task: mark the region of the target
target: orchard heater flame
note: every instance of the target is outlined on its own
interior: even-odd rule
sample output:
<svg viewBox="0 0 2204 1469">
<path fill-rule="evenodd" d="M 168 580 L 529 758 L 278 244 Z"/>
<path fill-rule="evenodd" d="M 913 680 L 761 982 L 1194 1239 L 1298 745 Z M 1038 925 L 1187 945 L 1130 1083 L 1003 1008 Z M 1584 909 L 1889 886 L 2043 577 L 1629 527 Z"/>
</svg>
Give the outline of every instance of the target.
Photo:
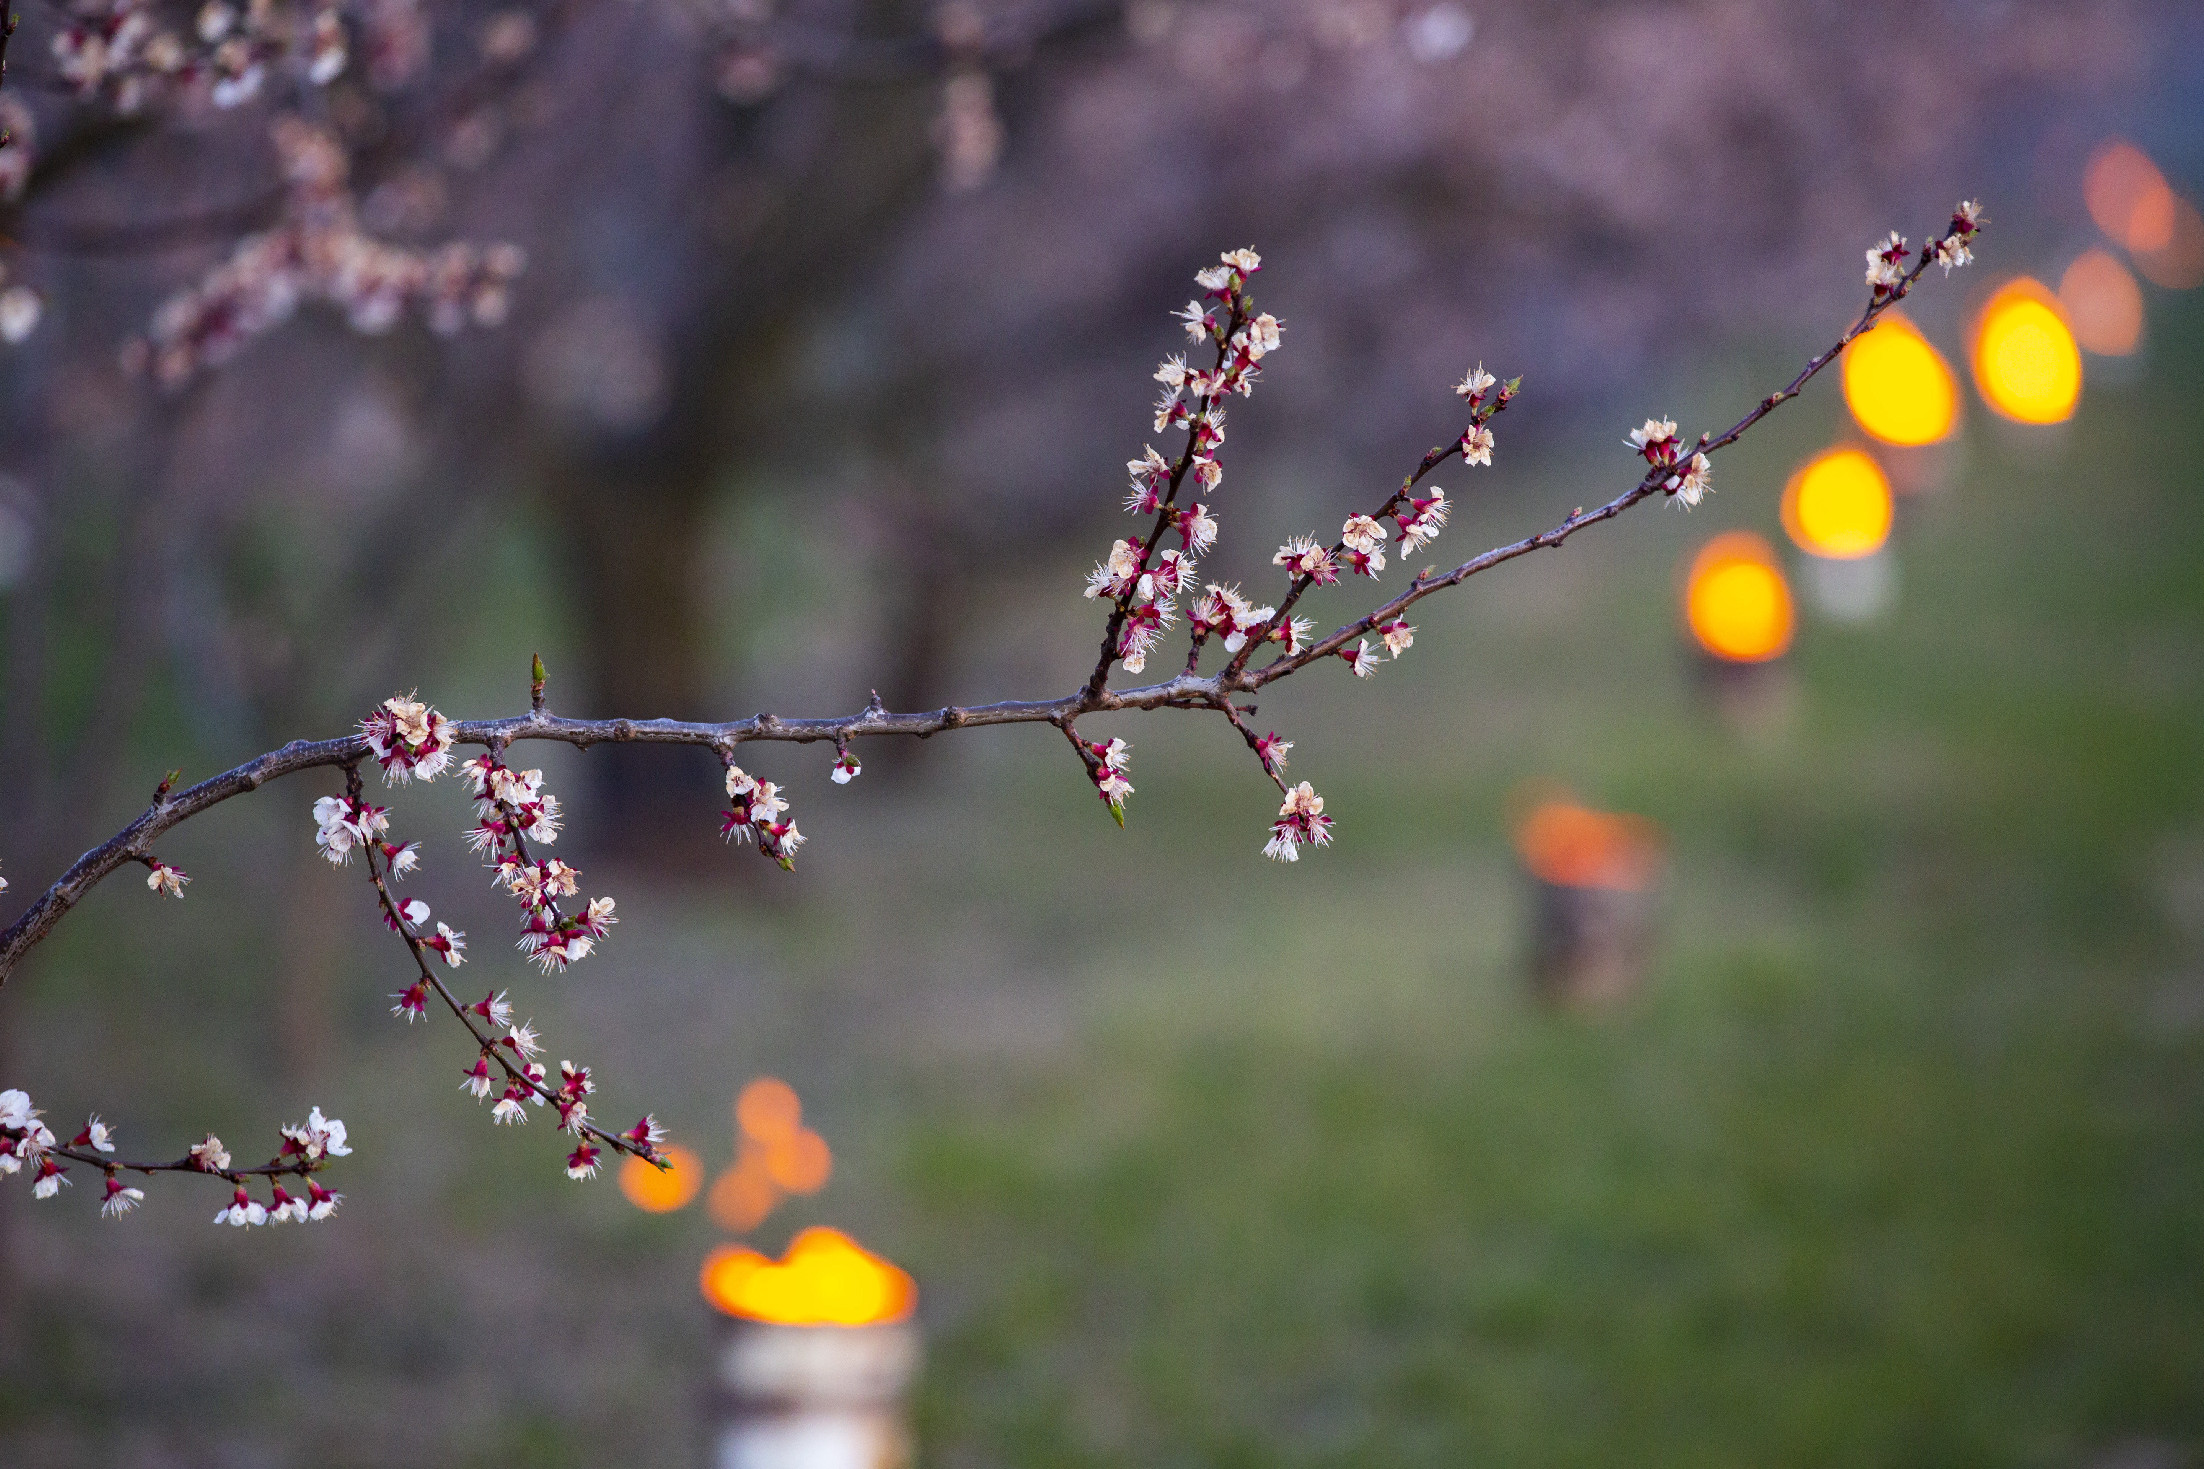
<svg viewBox="0 0 2204 1469">
<path fill-rule="evenodd" d="M 916 1286 L 909 1275 L 832 1229 L 814 1227 L 799 1233 L 778 1263 L 742 1246 L 722 1246 L 707 1257 L 699 1277 L 703 1295 L 724 1317 L 718 1338 L 716 1436 L 712 1462 L 719 1469 L 898 1469 L 911 1463 L 912 1449 L 903 1403 L 921 1354 L 914 1324 Z"/>
<path fill-rule="evenodd" d="M 1744 530 L 1715 535 L 1691 560 L 1684 590 L 1685 622 L 1699 653 L 1700 688 L 1723 717 L 1748 732 L 1779 725 L 1789 710 L 1791 687 L 1780 661 L 1791 645 L 1796 616 L 1790 590 L 1773 550 L 1762 537 Z"/>
<path fill-rule="evenodd" d="M 1781 503 L 1782 522 L 1789 537 L 1804 554 L 1801 582 L 1821 614 L 1845 622 L 1867 621 L 1886 611 L 1895 595 L 1895 569 L 1887 547 L 1895 512 L 1889 480 L 1875 457 L 1859 447 L 1839 447 L 1825 451 L 1800 468 L 1787 483 Z"/>
<path fill-rule="evenodd" d="M 1659 829 L 1643 818 L 1594 810 L 1559 797 L 1540 800 L 1516 823 L 1515 841 L 1521 863 L 1531 882 L 1535 918 L 1530 968 L 1541 993 L 1549 999 L 1574 1004 L 1595 1004 L 1620 998 L 1640 985 L 1650 959 L 1655 891 L 1663 859 Z"/>
<path fill-rule="evenodd" d="M 1961 398 L 1957 378 L 1947 361 L 1898 307 L 1888 309 L 1876 325 L 1846 347 L 1841 364 L 1843 395 L 1857 425 L 1881 447 L 1881 458 L 1898 488 L 1911 493 L 1941 488 L 1952 476 Z"/>
</svg>

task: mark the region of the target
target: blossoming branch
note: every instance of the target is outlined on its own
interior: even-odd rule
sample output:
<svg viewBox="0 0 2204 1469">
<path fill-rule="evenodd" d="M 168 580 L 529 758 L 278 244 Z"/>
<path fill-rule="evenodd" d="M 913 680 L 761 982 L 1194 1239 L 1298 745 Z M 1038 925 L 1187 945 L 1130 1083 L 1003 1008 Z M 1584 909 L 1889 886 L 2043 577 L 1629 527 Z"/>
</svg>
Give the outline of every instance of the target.
<svg viewBox="0 0 2204 1469">
<path fill-rule="evenodd" d="M 561 717 L 547 708 L 544 667 L 535 661 L 528 713 L 486 721 L 455 721 L 410 695 L 385 700 L 349 736 L 292 743 L 182 791 L 163 780 L 146 812 L 72 865 L 0 935 L 0 982 L 88 891 L 124 864 L 144 865 L 152 892 L 180 899 L 190 878 L 155 854 L 155 841 L 178 824 L 272 780 L 316 768 L 342 771 L 345 789 L 312 802 L 313 844 L 335 866 L 360 858 L 380 916 L 406 948 L 411 967 L 391 1011 L 409 1023 L 440 1007 L 466 1031 L 472 1055 L 459 1084 L 504 1125 L 548 1107 L 574 1143 L 565 1160 L 571 1178 L 592 1178 L 606 1149 L 664 1165 L 663 1130 L 651 1115 L 621 1132 L 605 1128 L 590 1114 L 597 1083 L 589 1067 L 563 1060 L 554 1080 L 533 1021 L 518 1021 L 506 990 L 463 1001 L 450 978 L 468 959 L 467 937 L 394 888 L 423 868 L 423 844 L 395 838 L 390 808 L 369 801 L 362 770 L 372 760 L 391 789 L 457 772 L 477 806 L 465 839 L 520 908 L 519 951 L 549 974 L 591 956 L 618 918 L 612 897 L 583 897 L 582 873 L 544 850 L 556 844 L 564 818 L 540 771 L 508 762 L 522 741 L 658 743 L 702 747 L 722 764 L 727 801 L 720 832 L 790 870 L 805 839 L 794 822 L 788 775 L 770 780 L 737 762 L 745 744 L 831 744 L 830 782 L 847 786 L 862 772 L 854 741 L 1011 723 L 1053 724 L 1066 738 L 1103 804 L 1122 826 L 1133 789 L 1128 741 L 1087 739 L 1078 723 L 1092 715 L 1171 708 L 1216 714 L 1245 744 L 1282 800 L 1261 850 L 1287 863 L 1334 840 L 1336 819 L 1309 781 L 1286 781 L 1291 741 L 1250 724 L 1248 694 L 1334 658 L 1367 679 L 1415 645 L 1407 612 L 1424 598 L 1660 496 L 1692 508 L 1711 490 L 1711 459 L 1802 388 L 1934 266 L 1966 265 L 1983 217 L 1970 201 L 1916 255 L 1896 233 L 1867 251 L 1869 301 L 1839 339 L 1727 429 L 1686 440 L 1670 418 L 1649 418 L 1626 439 L 1645 467 L 1620 495 L 1536 534 L 1483 551 L 1445 572 L 1426 566 L 1393 596 L 1321 637 L 1296 609 L 1311 592 L 1381 579 L 1392 563 L 1429 548 L 1446 528 L 1452 501 L 1429 477 L 1458 453 L 1466 468 L 1492 466 L 1496 419 L 1521 390 L 1477 364 L 1456 387 L 1464 425 L 1366 509 L 1350 509 L 1335 535 L 1294 534 L 1270 558 L 1284 579 L 1273 604 L 1198 571 L 1220 537 L 1226 400 L 1252 395 L 1266 358 L 1282 349 L 1286 324 L 1256 307 L 1250 287 L 1262 264 L 1254 250 L 1233 250 L 1195 276 L 1203 293 L 1177 314 L 1191 346 L 1160 364 L 1153 433 L 1179 435 L 1171 455 L 1149 444 L 1129 464 L 1124 510 L 1143 519 L 1135 533 L 1116 539 L 1088 577 L 1084 595 L 1107 606 L 1096 663 L 1082 684 L 1058 698 L 892 713 L 877 698 L 852 715 L 787 720 L 770 713 L 724 723 Z M 309 1174 L 345 1151 L 342 1125 L 311 1119 L 268 1166 L 235 1170 L 213 1137 L 174 1164 L 116 1164 L 104 1123 L 59 1146 L 21 1091 L 0 1092 L 0 1173 L 32 1166 L 38 1197 L 58 1193 L 68 1159 L 107 1170 L 107 1212 L 126 1212 L 142 1195 L 116 1181 L 118 1171 L 207 1173 L 235 1187 L 221 1223 L 321 1217 L 336 1201 L 310 1177 L 304 1201 L 284 1190 L 279 1177 Z M 1113 673 L 1141 676 L 1183 614 L 1187 641 L 1183 664 L 1165 681 L 1119 688 Z M 273 1203 L 252 1200 L 246 1179 L 267 1177 Z"/>
</svg>

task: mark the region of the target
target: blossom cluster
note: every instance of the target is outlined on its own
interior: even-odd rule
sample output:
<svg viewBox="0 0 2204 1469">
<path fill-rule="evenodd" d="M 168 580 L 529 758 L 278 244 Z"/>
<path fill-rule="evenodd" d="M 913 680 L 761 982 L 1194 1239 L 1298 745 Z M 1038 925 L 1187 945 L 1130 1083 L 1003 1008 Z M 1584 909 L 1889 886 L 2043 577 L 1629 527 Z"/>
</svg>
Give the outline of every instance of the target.
<svg viewBox="0 0 2204 1469">
<path fill-rule="evenodd" d="M 95 1115 L 66 1144 L 59 1141 L 23 1090 L 0 1090 L 0 1176 L 31 1169 L 34 1199 L 49 1199 L 71 1182 L 65 1160 L 100 1168 L 104 1179 L 101 1214 L 112 1218 L 131 1211 L 145 1200 L 143 1189 L 122 1183 L 119 1172 L 197 1172 L 225 1178 L 235 1186 L 231 1202 L 215 1215 L 214 1223 L 241 1226 L 326 1219 L 344 1197 L 328 1190 L 310 1175 L 329 1159 L 350 1155 L 346 1125 L 313 1107 L 304 1123 L 282 1127 L 282 1147 L 267 1166 L 243 1171 L 267 1175 L 271 1200 L 266 1206 L 253 1199 L 227 1148 L 214 1134 L 191 1146 L 182 1160 L 163 1164 L 140 1164 L 117 1161 L 114 1129 Z M 306 1184 L 304 1196 L 291 1193 L 280 1179 L 294 1175 Z"/>
<path fill-rule="evenodd" d="M 1312 588 L 1337 586 L 1346 575 L 1378 579 L 1391 555 L 1409 556 L 1435 541 L 1452 509 L 1443 487 L 1416 488 L 1446 453 L 1458 450 L 1469 466 L 1490 466 L 1495 444 L 1491 421 L 1520 392 L 1520 378 L 1503 383 L 1479 363 L 1454 390 L 1468 408 L 1468 422 L 1449 449 L 1435 453 L 1374 511 L 1349 515 L 1330 545 L 1313 535 L 1293 535 L 1270 558 L 1288 576 L 1288 590 L 1276 605 L 1258 605 L 1235 584 L 1197 581 L 1195 558 L 1215 546 L 1219 526 L 1206 498 L 1180 505 L 1188 480 L 1207 498 L 1223 481 L 1216 452 L 1224 437 L 1222 400 L 1251 393 L 1265 357 L 1280 348 L 1282 323 L 1254 307 L 1247 285 L 1262 263 L 1253 250 L 1234 250 L 1195 275 L 1205 294 L 1176 314 L 1192 341 L 1215 348 L 1214 364 L 1204 368 L 1175 353 L 1153 374 L 1163 389 L 1155 408 L 1154 429 L 1184 428 L 1187 442 L 1175 461 L 1149 446 L 1126 466 L 1132 483 L 1123 508 L 1154 519 L 1145 535 L 1119 538 L 1088 576 L 1085 596 L 1111 603 L 1111 620 L 1093 686 L 1098 691 L 1112 662 L 1138 675 L 1186 596 L 1190 644 L 1185 672 L 1194 673 L 1206 644 L 1215 639 L 1231 658 L 1222 678 L 1236 680 L 1250 655 L 1264 644 L 1280 644 L 1282 659 L 1303 659 L 1315 623 L 1292 612 L 1295 601 Z M 1282 780 L 1288 741 L 1247 731 L 1231 714 L 1286 800 L 1265 851 L 1276 860 L 1297 860 L 1300 847 L 1329 845 L 1332 822 L 1308 783 L 1290 791 Z M 1398 612 L 1366 618 L 1360 627 L 1377 635 L 1330 646 L 1357 677 L 1370 677 L 1384 659 L 1398 659 L 1412 646 L 1416 630 Z M 1091 742 L 1072 736 L 1099 796 L 1122 825 L 1128 795 L 1125 741 Z"/>
<path fill-rule="evenodd" d="M 1707 454 L 1695 449 L 1687 459 L 1681 458 L 1682 448 L 1674 420 L 1648 418 L 1639 429 L 1631 431 L 1626 439 L 1653 470 L 1674 470 L 1660 481 L 1664 491 L 1688 510 L 1696 507 L 1710 490 L 1711 470 Z"/>
<path fill-rule="evenodd" d="M 560 908 L 560 899 L 578 897 L 580 871 L 559 859 L 538 857 L 527 847 L 530 841 L 548 845 L 555 842 L 562 822 L 557 797 L 544 789 L 541 770 L 515 771 L 492 752 L 463 762 L 459 771 L 476 803 L 477 824 L 467 831 L 467 841 L 494 866 L 499 884 L 520 903 L 524 914 L 523 932 L 517 947 L 546 971 L 561 970 L 587 956 L 617 920 L 615 900 L 608 896 L 592 899 L 570 913 Z"/>
<path fill-rule="evenodd" d="M 1954 268 L 1971 263 L 1971 246 L 1984 221 L 1979 202 L 1964 199 L 1957 205 L 1945 232 L 1922 246 L 1920 260 L 1922 268 L 1931 263 L 1941 265 L 1947 275 Z M 1908 274 L 1909 243 L 1901 233 L 1894 230 L 1866 251 L 1866 281 L 1877 303 L 1898 294 Z"/>
<path fill-rule="evenodd" d="M 94 0 L 72 7 L 69 22 L 54 33 L 52 49 L 59 74 L 81 99 L 101 99 L 123 116 L 137 115 L 153 103 L 199 99 L 225 110 L 258 98 L 272 70 L 285 69 L 313 89 L 326 86 L 345 73 L 352 46 L 336 6 L 301 7 L 268 0 L 253 0 L 241 10 L 222 0 L 206 0 L 186 31 L 163 24 L 147 0 Z"/>
<path fill-rule="evenodd" d="M 1079 742 L 1101 799 L 1122 828 L 1124 822 L 1124 803 L 1135 791 L 1128 778 L 1130 745 L 1124 739 L 1115 737 L 1105 742 Z"/>
<path fill-rule="evenodd" d="M 1343 572 L 1376 580 L 1385 569 L 1389 544 L 1401 558 L 1419 551 L 1436 540 L 1452 510 L 1444 489 L 1433 485 L 1427 494 L 1417 494 L 1413 477 L 1372 513 L 1348 516 L 1337 541 L 1328 547 L 1307 534 L 1291 538 L 1273 555 L 1272 564 L 1286 569 L 1291 585 L 1277 612 L 1264 608 L 1256 636 L 1285 643 L 1287 657 L 1297 656 L 1310 625 L 1306 619 L 1277 622 L 1309 588 L 1337 585 Z M 1502 383 L 1479 362 L 1453 390 L 1469 409 L 1469 421 L 1454 445 L 1467 465 L 1490 467 L 1496 440 L 1490 421 L 1520 393 L 1520 377 Z M 1383 658 L 1398 659 L 1412 646 L 1415 629 L 1398 616 L 1372 627 L 1381 640 L 1375 649 L 1365 637 L 1336 650 L 1356 677 L 1372 677 Z M 1235 668 L 1245 659 L 1237 644 L 1228 637 L 1226 646 L 1235 653 Z M 1427 459 L 1425 473 L 1436 464 Z"/>
<path fill-rule="evenodd" d="M 454 738 L 451 722 L 435 710 L 410 695 L 391 697 L 360 722 L 360 730 L 385 774 L 386 783 L 398 784 L 417 778 L 427 783 L 448 767 Z"/>
<path fill-rule="evenodd" d="M 175 388 L 202 369 L 229 359 L 254 337 L 288 320 L 302 302 L 321 301 L 340 309 L 355 330 L 373 335 L 392 329 L 410 304 L 420 304 L 432 331 L 449 336 L 472 324 L 486 327 L 501 324 L 509 311 L 511 283 L 525 267 L 524 253 L 509 243 L 480 247 L 460 241 L 425 250 L 395 245 L 363 233 L 347 180 L 350 160 L 333 133 L 294 117 L 283 117 L 270 128 L 288 183 L 284 220 L 273 229 L 241 239 L 225 261 L 157 308 L 147 337 L 126 348 L 124 365 Z"/>
<path fill-rule="evenodd" d="M 761 780 L 731 762 L 726 767 L 725 788 L 731 804 L 723 814 L 722 838 L 737 843 L 755 842 L 761 853 L 778 863 L 785 870 L 792 871 L 796 852 L 806 839 L 791 821 L 784 818 L 789 805 L 775 782 Z M 857 764 L 845 749 L 839 754 L 836 766 L 837 778 L 847 783 L 843 771 L 856 774 Z"/>
<path fill-rule="evenodd" d="M 1255 313 L 1245 287 L 1262 265 L 1256 252 L 1244 249 L 1224 253 L 1219 264 L 1197 272 L 1195 279 L 1205 293 L 1177 314 L 1191 341 L 1215 348 L 1214 364 L 1206 369 L 1190 365 L 1182 353 L 1166 358 L 1153 375 L 1162 387 L 1154 412 L 1154 432 L 1183 428 L 1188 438 L 1176 462 L 1165 459 L 1152 445 L 1127 465 L 1132 487 L 1124 503 L 1127 512 L 1156 517 L 1144 539 L 1120 538 L 1090 574 L 1085 595 L 1113 604 L 1111 659 L 1138 675 L 1162 634 L 1177 618 L 1177 599 L 1195 584 L 1195 558 L 1214 545 L 1219 527 L 1203 501 L 1180 507 L 1177 496 L 1190 478 L 1202 494 L 1215 494 L 1224 475 L 1216 453 L 1225 436 L 1224 399 L 1232 394 L 1251 395 L 1263 358 L 1280 348 L 1282 324 L 1269 313 Z M 1177 548 L 1158 547 L 1167 532 L 1181 539 Z"/>
<path fill-rule="evenodd" d="M 1324 799 L 1314 791 L 1309 782 L 1303 781 L 1288 791 L 1265 848 L 1265 856 L 1290 863 L 1298 860 L 1300 846 L 1305 844 L 1321 848 L 1330 845 L 1332 819 L 1324 814 Z"/>
</svg>

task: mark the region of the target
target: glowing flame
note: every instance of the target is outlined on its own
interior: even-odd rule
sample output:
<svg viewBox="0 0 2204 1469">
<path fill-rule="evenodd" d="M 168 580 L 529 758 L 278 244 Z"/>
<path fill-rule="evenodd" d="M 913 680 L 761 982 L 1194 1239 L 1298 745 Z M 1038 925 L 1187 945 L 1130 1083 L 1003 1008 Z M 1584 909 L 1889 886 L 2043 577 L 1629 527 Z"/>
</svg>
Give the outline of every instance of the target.
<svg viewBox="0 0 2204 1469">
<path fill-rule="evenodd" d="M 1890 483 L 1875 458 L 1858 448 L 1841 448 L 1825 451 L 1795 473 L 1786 485 L 1781 506 L 1782 523 L 1793 542 L 1809 554 L 1834 559 L 1855 559 L 1873 554 L 1886 543 L 1892 524 L 1893 504 Z"/>
<path fill-rule="evenodd" d="M 704 1175 L 702 1162 L 691 1150 L 675 1145 L 663 1149 L 669 1166 L 662 1170 L 633 1155 L 624 1160 L 618 1175 L 619 1187 L 632 1204 L 646 1212 L 661 1213 L 680 1209 L 692 1201 L 701 1189 Z"/>
<path fill-rule="evenodd" d="M 738 1096 L 734 1111 L 741 1135 L 735 1165 L 715 1180 L 706 1204 L 714 1219 L 731 1232 L 744 1233 L 763 1223 L 785 1194 L 806 1195 L 818 1192 L 831 1179 L 832 1153 L 822 1137 L 802 1126 L 800 1099 L 786 1083 L 770 1076 L 751 1081 Z"/>
<path fill-rule="evenodd" d="M 1912 446 L 1934 442 L 1948 436 L 1957 418 L 1958 394 L 1955 376 L 1946 361 L 1899 310 L 1887 310 L 1874 328 L 1858 337 L 1846 348 L 1842 361 L 1843 393 L 1856 419 L 1867 433 L 1887 443 Z"/>
<path fill-rule="evenodd" d="M 1660 867 L 1661 843 L 1658 829 L 1644 818 L 1596 811 L 1563 799 L 1541 801 L 1516 825 L 1515 844 L 1526 870 L 1542 881 L 1563 886 L 1639 892 L 1650 886 Z"/>
<path fill-rule="evenodd" d="M 1751 532 L 1737 531 L 1716 536 L 1693 560 L 1686 589 L 1686 618 L 1696 639 L 1711 654 L 1726 661 L 1756 663 L 1780 657 L 1790 646 L 1795 615 L 1788 585 L 1767 542 Z"/>
<path fill-rule="evenodd" d="M 2078 256 L 2061 278 L 2057 297 L 2080 347 L 2101 356 L 2124 356 L 2134 353 L 2140 344 L 2144 323 L 2144 302 L 2139 285 L 2122 264 L 2108 252 L 2094 247 Z"/>
<path fill-rule="evenodd" d="M 708 1256 L 699 1275 L 703 1295 L 714 1307 L 731 1316 L 776 1324 L 858 1326 L 906 1319 L 916 1307 L 917 1287 L 909 1275 L 832 1228 L 816 1227 L 800 1232 L 778 1264 L 751 1249 L 723 1245 Z"/>
<path fill-rule="evenodd" d="M 2040 424 L 2063 422 L 2072 416 L 2082 384 L 2081 362 L 2075 340 L 2049 292 L 2036 280 L 2024 277 L 2003 286 L 1984 308 L 1976 328 L 1973 364 L 1977 387 L 1992 409 L 2018 422 Z"/>
</svg>

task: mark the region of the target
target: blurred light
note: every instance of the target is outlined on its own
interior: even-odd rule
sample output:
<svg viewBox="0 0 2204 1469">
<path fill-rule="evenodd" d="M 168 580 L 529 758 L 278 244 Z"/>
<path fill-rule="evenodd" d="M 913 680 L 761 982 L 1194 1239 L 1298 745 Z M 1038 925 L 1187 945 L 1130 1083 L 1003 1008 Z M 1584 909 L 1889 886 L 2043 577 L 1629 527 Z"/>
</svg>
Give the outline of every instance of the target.
<svg viewBox="0 0 2204 1469">
<path fill-rule="evenodd" d="M 777 1206 L 783 1194 L 808 1195 L 822 1190 L 832 1175 L 832 1153 L 822 1137 L 801 1125 L 801 1102 L 790 1085 L 774 1077 L 760 1077 L 747 1084 L 738 1095 L 734 1110 L 740 1134 L 735 1165 L 715 1180 L 706 1201 L 713 1218 L 729 1231 L 741 1234 L 757 1227 Z"/>
<path fill-rule="evenodd" d="M 743 1133 L 767 1144 L 794 1136 L 801 1124 L 801 1103 L 793 1088 L 782 1080 L 768 1076 L 758 1078 L 747 1084 L 738 1096 L 735 1106 L 736 1119 Z"/>
<path fill-rule="evenodd" d="M 1442 0 L 1404 21 L 1402 29 L 1407 49 L 1414 60 L 1425 65 L 1433 65 L 1456 58 L 1470 45 L 1475 33 L 1475 18 L 1451 0 Z"/>
<path fill-rule="evenodd" d="M 823 1139 L 808 1130 L 768 1146 L 765 1151 L 766 1169 L 775 1184 L 793 1194 L 806 1195 L 816 1192 L 824 1186 L 831 1175 L 831 1153 Z"/>
<path fill-rule="evenodd" d="M 2101 146 L 2092 156 L 2084 173 L 2084 197 L 2093 219 L 2109 238 L 2125 247 L 2134 258 L 2138 270 L 2153 283 L 2171 289 L 2188 289 L 2204 283 L 2204 220 L 2193 204 L 2176 193 L 2153 161 L 2131 143 L 2116 138 Z"/>
<path fill-rule="evenodd" d="M 736 1167 L 727 1170 L 714 1182 L 707 1199 L 707 1208 L 715 1222 L 732 1233 L 746 1233 L 759 1225 L 769 1216 L 779 1200 L 779 1190 L 764 1169 L 746 1167 L 739 1163 Z"/>
<path fill-rule="evenodd" d="M 675 1145 L 664 1150 L 668 1166 L 662 1170 L 633 1155 L 624 1160 L 618 1175 L 619 1187 L 632 1204 L 646 1212 L 659 1213 L 680 1209 L 692 1201 L 702 1187 L 703 1167 L 700 1159 L 688 1149 Z"/>
<path fill-rule="evenodd" d="M 699 1275 L 703 1295 L 715 1308 L 731 1316 L 775 1324 L 856 1326 L 903 1320 L 916 1308 L 916 1286 L 909 1275 L 832 1228 L 816 1227 L 800 1232 L 779 1264 L 746 1247 L 722 1246 L 708 1256 Z"/>
<path fill-rule="evenodd" d="M 1844 396 L 1859 425 L 1873 437 L 1889 443 L 1912 446 L 1931 443 L 1949 435 L 1957 416 L 1958 395 L 1955 377 L 1946 361 L 1899 310 L 1887 310 L 1876 326 L 1853 341 L 1843 354 L 1842 377 Z"/>
<path fill-rule="evenodd" d="M 1985 400 L 1995 411 L 2018 422 L 2040 424 L 2063 422 L 2072 416 L 2082 383 L 2081 361 L 2074 339 L 2048 291 L 2035 279 L 2023 277 L 2002 287 L 1983 310 L 1976 328 L 1973 363 L 1977 386 Z"/>
<path fill-rule="evenodd" d="M 2190 289 L 2204 283 L 2204 218 L 2188 200 L 2175 198 L 2171 238 L 2164 249 L 2135 253 L 2137 269 L 2153 283 L 2168 289 Z"/>
<path fill-rule="evenodd" d="M 1890 483 L 1875 458 L 1858 448 L 1841 448 L 1825 451 L 1795 473 L 1786 484 L 1780 512 L 1785 530 L 1799 548 L 1818 557 L 1850 560 L 1872 555 L 1886 543 L 1892 524 L 1893 504 Z"/>
<path fill-rule="evenodd" d="M 1751 532 L 1736 531 L 1716 536 L 1695 557 L 1687 583 L 1686 608 L 1690 630 L 1707 652 L 1726 661 L 1754 663 L 1772 660 L 1788 650 L 1795 621 L 1789 588 L 1767 542 Z"/>
<path fill-rule="evenodd" d="M 2058 298 L 2079 346 L 2100 356 L 2125 356 L 2133 353 L 2140 344 L 2144 322 L 2144 304 L 2139 285 L 2122 264 L 2104 249 L 2092 248 L 2080 255 L 2068 268 L 2060 280 Z"/>
<path fill-rule="evenodd" d="M 2086 165 L 2083 182 L 2084 198 L 2092 218 L 2107 236 L 2136 254 L 2164 249 L 2173 241 L 2176 197 L 2158 167 L 2137 146 L 2116 138 L 2098 147 Z"/>
<path fill-rule="evenodd" d="M 1642 817 L 1595 811 L 1566 800 L 1545 800 L 1533 808 L 1515 827 L 1515 844 L 1525 868 L 1537 879 L 1560 886 L 1636 892 L 1649 888 L 1659 868 L 1661 844 L 1658 828 Z"/>
</svg>

